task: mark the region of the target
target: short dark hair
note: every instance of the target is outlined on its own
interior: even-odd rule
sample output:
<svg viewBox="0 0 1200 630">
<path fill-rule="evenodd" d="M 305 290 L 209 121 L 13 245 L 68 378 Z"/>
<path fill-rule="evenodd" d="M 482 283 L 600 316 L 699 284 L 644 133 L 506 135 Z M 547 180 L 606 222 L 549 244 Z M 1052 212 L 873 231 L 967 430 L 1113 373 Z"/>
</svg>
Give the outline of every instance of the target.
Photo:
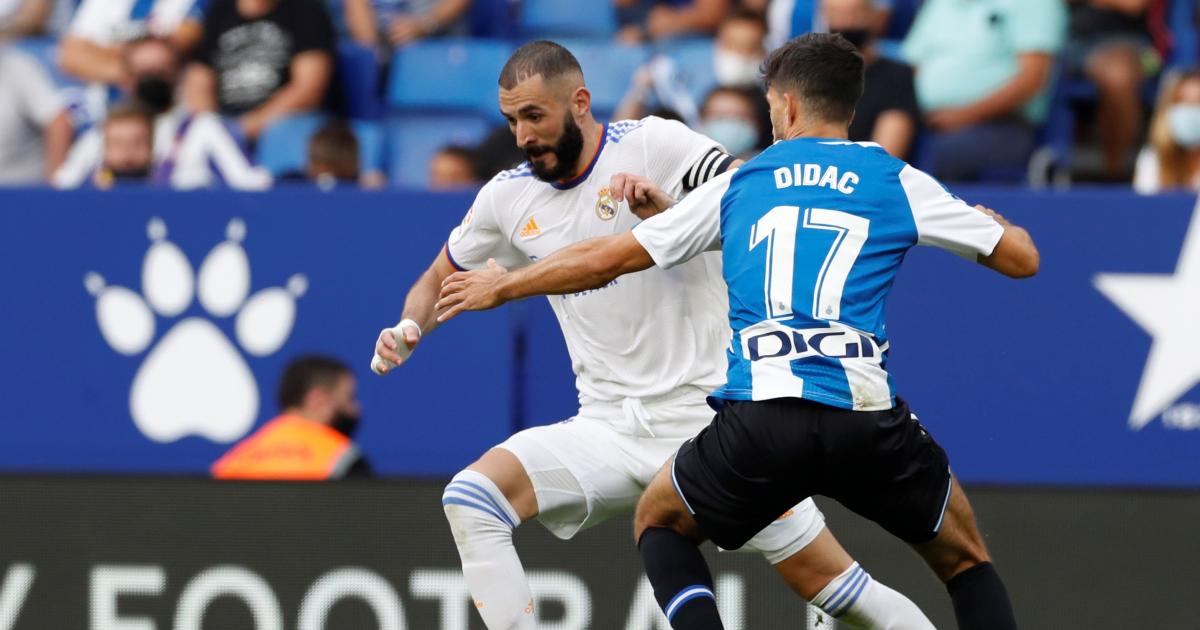
<svg viewBox="0 0 1200 630">
<path fill-rule="evenodd" d="M 809 33 L 793 39 L 771 53 L 762 65 L 763 82 L 767 88 L 773 87 L 778 91 L 791 93 L 801 99 L 810 114 L 827 122 L 849 121 L 862 94 L 864 82 L 864 60 L 857 48 L 839 34 Z"/>
<path fill-rule="evenodd" d="M 286 365 L 278 387 L 277 400 L 282 410 L 301 406 L 307 393 L 319 387 L 333 387 L 341 377 L 353 373 L 346 364 L 334 358 L 320 355 L 309 355 L 296 358 Z"/>
<path fill-rule="evenodd" d="M 139 121 L 153 133 L 154 127 L 154 114 L 147 108 L 141 104 L 135 101 L 124 101 L 108 109 L 103 126 L 113 121 L 130 119 Z"/>
<path fill-rule="evenodd" d="M 761 12 L 746 8 L 740 7 L 732 11 L 722 22 L 727 23 L 734 21 L 743 21 L 752 22 L 759 27 L 765 32 L 769 30 L 769 25 L 767 20 Z"/>
<path fill-rule="evenodd" d="M 466 146 L 454 144 L 450 144 L 443 147 L 437 151 L 437 155 L 445 155 L 463 160 L 469 163 L 474 164 L 476 153 L 472 148 Z"/>
<path fill-rule="evenodd" d="M 546 82 L 570 74 L 577 74 L 582 78 L 582 69 L 574 55 L 564 47 L 554 42 L 545 39 L 524 44 L 512 54 L 499 74 L 499 86 L 507 90 L 512 89 L 520 82 L 535 75 L 540 74 Z"/>
<path fill-rule="evenodd" d="M 323 125 L 310 139 L 308 146 L 308 159 L 311 166 L 321 167 L 338 179 L 348 181 L 356 180 L 359 175 L 359 147 L 357 139 L 353 131 L 345 121 L 333 119 Z"/>
<path fill-rule="evenodd" d="M 747 103 L 753 111 L 757 111 L 757 104 L 762 99 L 761 92 L 757 88 L 749 87 L 717 86 L 708 92 L 703 99 L 700 105 L 700 112 L 702 116 L 712 101 L 719 96 L 724 95 L 731 95 L 741 99 Z"/>
</svg>

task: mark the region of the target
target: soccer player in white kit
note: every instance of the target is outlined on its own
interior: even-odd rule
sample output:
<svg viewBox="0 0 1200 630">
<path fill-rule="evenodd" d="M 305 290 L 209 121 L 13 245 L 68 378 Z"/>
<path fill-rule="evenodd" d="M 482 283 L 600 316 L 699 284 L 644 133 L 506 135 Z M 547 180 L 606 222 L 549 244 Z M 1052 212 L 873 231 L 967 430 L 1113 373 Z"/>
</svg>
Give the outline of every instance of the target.
<svg viewBox="0 0 1200 630">
<path fill-rule="evenodd" d="M 706 254 L 671 270 L 651 269 L 585 293 L 549 297 L 565 337 L 577 380 L 580 409 L 569 421 L 520 431 L 456 475 L 444 490 L 443 503 L 477 610 L 490 630 L 535 628 L 537 621 L 532 596 L 511 537 L 515 526 L 535 516 L 555 535 L 565 539 L 616 514 L 631 514 L 643 489 L 678 446 L 712 421 L 705 395 L 724 382 L 724 348 L 728 339 L 727 304 L 718 255 Z M 371 369 L 383 375 L 406 360 L 421 337 L 437 325 L 435 308 L 443 280 L 456 271 L 487 266 L 520 267 L 581 240 L 629 231 L 639 218 L 618 208 L 625 191 L 609 189 L 616 175 L 627 172 L 643 176 L 676 198 L 728 169 L 735 161 L 718 144 L 681 124 L 657 118 L 602 124 L 595 121 L 578 61 L 562 46 L 544 41 L 523 45 L 508 61 L 500 76 L 500 106 L 529 162 L 494 177 L 482 190 L 438 257 L 408 293 L 401 323 L 380 333 Z M 838 619 L 861 628 L 933 628 L 912 601 L 866 575 L 826 529 L 820 511 L 808 499 L 789 510 L 745 545 L 763 554 L 797 593 L 809 601 L 837 602 Z M 714 596 L 702 588 L 687 598 Z M 853 573 L 853 585 L 838 579 Z"/>
</svg>

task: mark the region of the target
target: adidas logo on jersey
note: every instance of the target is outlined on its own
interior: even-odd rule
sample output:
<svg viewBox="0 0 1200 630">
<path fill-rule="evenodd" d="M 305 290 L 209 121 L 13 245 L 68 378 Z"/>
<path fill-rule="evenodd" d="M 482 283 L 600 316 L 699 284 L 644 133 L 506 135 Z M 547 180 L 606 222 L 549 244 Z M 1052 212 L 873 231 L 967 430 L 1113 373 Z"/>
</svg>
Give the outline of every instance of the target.
<svg viewBox="0 0 1200 630">
<path fill-rule="evenodd" d="M 535 237 L 541 234 L 541 231 L 535 219 L 531 217 L 519 233 L 521 238 L 526 239 Z"/>
</svg>

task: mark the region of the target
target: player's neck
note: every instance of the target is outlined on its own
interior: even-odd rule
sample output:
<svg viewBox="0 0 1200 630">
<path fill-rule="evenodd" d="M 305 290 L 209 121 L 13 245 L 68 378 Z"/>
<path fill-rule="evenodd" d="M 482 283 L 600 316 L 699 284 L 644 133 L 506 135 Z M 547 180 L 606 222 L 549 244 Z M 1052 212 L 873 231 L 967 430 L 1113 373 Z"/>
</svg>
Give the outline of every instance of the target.
<svg viewBox="0 0 1200 630">
<path fill-rule="evenodd" d="M 584 172 L 593 161 L 600 146 L 604 127 L 589 115 L 587 120 L 579 125 L 583 139 L 583 145 L 571 176 L 560 181 L 559 183 L 566 183 L 576 178 Z"/>
<path fill-rule="evenodd" d="M 784 138 L 786 140 L 801 138 L 812 138 L 835 139 L 848 140 L 848 126 L 844 124 L 822 123 L 800 123 L 789 129 Z"/>
</svg>

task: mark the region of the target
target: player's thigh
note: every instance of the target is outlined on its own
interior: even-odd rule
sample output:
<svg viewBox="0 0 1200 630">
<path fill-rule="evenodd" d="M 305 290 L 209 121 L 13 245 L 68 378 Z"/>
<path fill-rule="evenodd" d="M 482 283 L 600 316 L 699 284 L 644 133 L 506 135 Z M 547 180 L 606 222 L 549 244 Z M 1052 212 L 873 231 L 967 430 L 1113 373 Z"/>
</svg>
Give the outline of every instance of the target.
<svg viewBox="0 0 1200 630">
<path fill-rule="evenodd" d="M 785 512 L 751 538 L 739 551 L 760 553 L 771 565 L 779 565 L 813 544 L 825 527 L 824 515 L 811 499 L 805 499 Z"/>
<path fill-rule="evenodd" d="M 532 481 L 521 462 L 513 453 L 503 448 L 496 447 L 491 449 L 465 469 L 482 474 L 494 483 L 517 513 L 522 522 L 538 515 L 538 506 Z"/>
<path fill-rule="evenodd" d="M 978 564 L 990 560 L 968 499 L 957 479 L 952 477 L 951 490 L 940 531 L 932 541 L 914 546 L 916 550 L 925 560 L 941 581 L 946 582 L 962 571 Z"/>
<path fill-rule="evenodd" d="M 630 438 L 615 431 L 605 423 L 587 418 L 577 418 L 570 421 L 527 429 L 512 436 L 495 449 L 506 451 L 519 461 L 529 480 L 535 498 L 537 517 L 552 533 L 561 538 L 568 539 L 581 530 L 599 523 L 614 515 L 632 513 L 646 480 L 632 471 L 624 442 Z"/>
<path fill-rule="evenodd" d="M 654 527 L 671 529 L 696 541 L 702 541 L 703 537 L 687 506 L 678 492 L 672 480 L 673 458 L 660 468 L 639 499 L 634 519 L 634 534 L 635 542 L 640 540 L 642 533 L 648 528 Z"/>
</svg>

